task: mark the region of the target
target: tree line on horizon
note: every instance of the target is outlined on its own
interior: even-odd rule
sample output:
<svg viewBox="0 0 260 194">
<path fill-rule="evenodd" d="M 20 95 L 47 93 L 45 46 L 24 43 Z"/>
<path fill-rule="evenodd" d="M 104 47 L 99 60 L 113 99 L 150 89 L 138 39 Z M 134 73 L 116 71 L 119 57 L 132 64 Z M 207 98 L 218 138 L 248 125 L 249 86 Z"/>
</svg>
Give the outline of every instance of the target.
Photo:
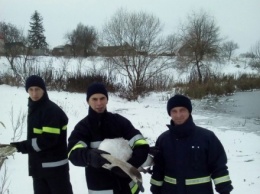
<svg viewBox="0 0 260 194">
<path fill-rule="evenodd" d="M 230 60 L 238 46 L 234 41 L 224 39 L 220 34 L 220 28 L 212 16 L 203 10 L 189 14 L 186 21 L 180 25 L 177 33 L 166 36 L 162 36 L 163 27 L 158 17 L 152 14 L 148 14 L 142 11 L 136 12 L 131 12 L 121 8 L 105 23 L 101 32 L 98 32 L 95 27 L 84 25 L 80 22 L 75 29 L 65 34 L 66 44 L 72 57 L 83 57 L 96 56 L 98 51 L 102 52 L 107 66 L 128 79 L 128 83 L 126 89 L 132 94 L 132 98 L 137 99 L 142 92 L 146 91 L 147 85 L 151 80 L 155 80 L 164 72 L 171 68 L 177 68 L 181 73 L 189 71 L 189 82 L 196 82 L 202 85 L 215 76 L 211 68 L 213 61 L 219 62 L 225 59 Z M 23 57 L 23 70 L 27 72 L 25 63 L 29 63 L 31 56 L 48 49 L 48 44 L 44 35 L 43 18 L 37 10 L 31 15 L 30 28 L 26 36 L 15 26 L 4 22 L 0 22 L 0 34 L 3 38 L 6 45 L 9 45 L 3 54 L 8 60 L 12 69 L 15 70 L 15 66 L 19 58 Z M 260 56 L 259 52 L 260 48 L 260 44 L 256 44 L 255 49 L 243 55 L 252 58 L 251 64 L 260 69 L 259 60 Z M 21 47 L 14 43 L 22 43 L 24 49 L 21 54 Z"/>
</svg>

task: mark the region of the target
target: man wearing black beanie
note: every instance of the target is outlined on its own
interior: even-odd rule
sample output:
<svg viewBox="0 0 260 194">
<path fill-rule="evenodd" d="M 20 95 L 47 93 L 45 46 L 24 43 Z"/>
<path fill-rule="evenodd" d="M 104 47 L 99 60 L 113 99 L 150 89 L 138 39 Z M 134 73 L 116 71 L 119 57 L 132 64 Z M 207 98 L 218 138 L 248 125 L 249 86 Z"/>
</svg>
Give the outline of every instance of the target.
<svg viewBox="0 0 260 194">
<path fill-rule="evenodd" d="M 177 94 L 168 100 L 167 105 L 167 113 L 171 118 L 170 125 L 168 125 L 168 130 L 161 134 L 156 141 L 155 146 L 159 149 L 159 153 L 154 158 L 155 165 L 153 167 L 153 173 L 150 181 L 152 194 L 186 194 L 190 193 L 195 194 L 213 194 L 212 180 L 214 182 L 216 191 L 221 194 L 229 194 L 233 189 L 229 175 L 227 164 L 227 157 L 223 146 L 220 141 L 212 131 L 196 126 L 191 115 L 192 109 L 192 105 L 190 99 L 183 95 Z"/>
<path fill-rule="evenodd" d="M 67 155 L 67 130 L 68 118 L 62 109 L 48 98 L 45 84 L 42 78 L 36 75 L 32 75 L 27 78 L 25 85 L 25 90 L 29 93 L 28 104 L 27 135 L 27 140 L 19 142 L 12 142 L 11 145 L 15 147 L 17 151 L 23 154 L 28 154 L 29 162 L 28 161 L 29 176 L 32 176 L 33 182 L 34 194 L 73 194 L 69 173 L 69 165 Z"/>
<path fill-rule="evenodd" d="M 102 194 L 106 193 L 111 194 L 135 194 L 139 192 L 138 186 L 131 180 L 129 176 L 118 167 L 114 167 L 110 170 L 101 167 L 105 164 L 111 164 L 100 155 L 105 152 L 98 149 L 99 145 L 104 139 L 123 138 L 129 141 L 129 145 L 133 151 L 132 156 L 127 162 L 138 169 L 145 161 L 147 157 L 149 149 L 149 145 L 139 130 L 136 129 L 128 119 L 118 114 L 112 113 L 107 111 L 108 93 L 105 87 L 102 83 L 96 82 L 90 85 L 87 90 L 87 95 L 86 99 L 89 106 L 88 115 L 76 125 L 69 138 L 69 143 L 68 147 L 69 153 L 69 160 L 75 165 L 85 167 L 86 180 L 89 193 Z"/>
</svg>

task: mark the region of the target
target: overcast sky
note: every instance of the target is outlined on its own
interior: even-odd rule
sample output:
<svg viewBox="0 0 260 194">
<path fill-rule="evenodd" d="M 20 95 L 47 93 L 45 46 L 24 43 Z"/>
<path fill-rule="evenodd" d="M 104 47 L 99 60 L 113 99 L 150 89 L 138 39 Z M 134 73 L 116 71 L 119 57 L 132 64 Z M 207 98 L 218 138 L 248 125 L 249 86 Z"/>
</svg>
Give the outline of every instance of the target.
<svg viewBox="0 0 260 194">
<path fill-rule="evenodd" d="M 98 31 L 108 19 L 120 8 L 125 8 L 129 11 L 143 11 L 153 14 L 159 18 L 164 26 L 164 30 L 165 34 L 175 32 L 180 23 L 185 21 L 188 15 L 193 11 L 203 10 L 211 14 L 215 19 L 217 24 L 220 28 L 221 36 L 234 41 L 239 44 L 239 48 L 238 53 L 247 52 L 258 41 L 260 41 L 260 26 L 259 22 L 260 16 L 260 0 L 0 0 L 0 21 L 2 21 L 13 24 L 27 32 L 29 28 L 30 17 L 36 9 L 40 13 L 43 18 L 43 25 L 45 29 L 45 33 L 46 39 L 51 48 L 65 43 L 64 35 L 76 28 L 77 24 L 81 22 L 85 25 L 97 27 Z"/>
</svg>

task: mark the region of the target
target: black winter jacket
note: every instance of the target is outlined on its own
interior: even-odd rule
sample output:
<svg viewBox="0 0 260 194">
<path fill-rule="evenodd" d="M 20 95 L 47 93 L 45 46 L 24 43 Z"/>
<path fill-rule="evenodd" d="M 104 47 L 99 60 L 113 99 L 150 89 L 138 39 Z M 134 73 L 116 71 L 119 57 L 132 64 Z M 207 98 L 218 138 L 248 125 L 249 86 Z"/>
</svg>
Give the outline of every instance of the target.
<svg viewBox="0 0 260 194">
<path fill-rule="evenodd" d="M 69 159 L 74 165 L 86 167 L 85 170 L 88 189 L 95 192 L 112 190 L 114 194 L 117 193 L 122 193 L 126 194 L 137 191 L 135 186 L 135 188 L 128 184 L 132 181 L 127 178 L 123 178 L 119 177 L 109 170 L 102 168 L 94 168 L 91 166 L 87 166 L 87 154 L 88 150 L 93 148 L 97 148 L 102 141 L 107 138 L 115 138 L 122 137 L 132 143 L 130 143 L 132 147 L 133 151 L 132 157 L 127 161 L 135 167 L 139 167 L 143 164 L 147 157 L 149 149 L 149 146 L 139 131 L 140 130 L 135 129 L 129 120 L 122 116 L 118 114 L 114 114 L 106 111 L 100 114 L 97 113 L 89 107 L 89 114 L 76 125 L 74 129 L 69 138 Z"/>
<path fill-rule="evenodd" d="M 229 193 L 233 189 L 227 168 L 227 157 L 222 144 L 212 131 L 199 127 L 194 124 L 191 116 L 183 125 L 175 126 L 172 121 L 167 131 L 160 135 L 156 142 L 156 146 L 158 146 L 160 152 L 155 159 L 155 163 L 151 180 L 151 189 L 152 193 L 157 194 L 213 194 L 212 181 L 213 180 L 215 184 L 217 193 Z"/>
<path fill-rule="evenodd" d="M 45 92 L 42 98 L 38 101 L 32 101 L 29 97 L 28 110 L 27 133 L 27 140 L 20 142 L 19 141 L 18 150 L 23 153 L 28 153 L 29 159 L 29 175 L 35 178 L 44 178 L 57 176 L 59 174 L 63 174 L 68 173 L 69 168 L 67 156 L 67 129 L 68 119 L 66 115 L 61 108 L 49 99 L 47 93 Z"/>
</svg>

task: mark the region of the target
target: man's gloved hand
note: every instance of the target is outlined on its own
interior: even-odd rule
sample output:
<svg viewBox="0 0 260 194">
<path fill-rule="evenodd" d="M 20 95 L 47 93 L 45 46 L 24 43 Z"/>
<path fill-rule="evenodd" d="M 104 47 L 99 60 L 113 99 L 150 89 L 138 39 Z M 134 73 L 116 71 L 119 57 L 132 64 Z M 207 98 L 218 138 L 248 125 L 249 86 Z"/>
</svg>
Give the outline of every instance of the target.
<svg viewBox="0 0 260 194">
<path fill-rule="evenodd" d="M 129 178 L 129 177 L 120 167 L 116 166 L 112 168 L 111 167 L 111 172 L 112 172 L 122 178 Z"/>
<path fill-rule="evenodd" d="M 159 154 L 160 151 L 158 147 L 154 146 L 150 146 L 149 150 L 149 154 L 154 157 L 158 154 Z"/>
<path fill-rule="evenodd" d="M 22 142 L 12 142 L 9 144 L 17 149 L 17 152 L 26 153 L 26 148 Z"/>
<path fill-rule="evenodd" d="M 105 164 L 112 164 L 100 155 L 103 154 L 108 154 L 110 153 L 97 149 L 89 149 L 87 153 L 87 161 L 88 165 L 89 165 L 95 168 L 100 168 Z"/>
</svg>

